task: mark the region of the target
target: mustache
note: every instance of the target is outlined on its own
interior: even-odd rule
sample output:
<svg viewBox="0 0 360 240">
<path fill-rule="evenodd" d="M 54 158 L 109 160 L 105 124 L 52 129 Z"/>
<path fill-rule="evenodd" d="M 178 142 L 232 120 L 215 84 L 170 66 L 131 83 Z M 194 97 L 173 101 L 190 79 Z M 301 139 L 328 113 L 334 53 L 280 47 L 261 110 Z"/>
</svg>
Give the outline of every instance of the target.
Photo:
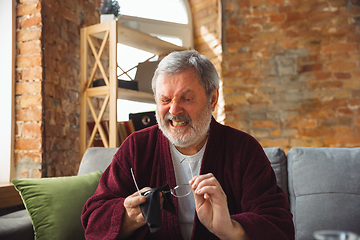
<svg viewBox="0 0 360 240">
<path fill-rule="evenodd" d="M 167 113 L 164 117 L 164 121 L 168 121 L 172 120 L 179 121 L 185 121 L 183 120 L 190 122 L 188 123 L 192 123 L 192 120 L 190 116 L 188 115 L 183 115 L 175 116 L 169 113 Z"/>
</svg>

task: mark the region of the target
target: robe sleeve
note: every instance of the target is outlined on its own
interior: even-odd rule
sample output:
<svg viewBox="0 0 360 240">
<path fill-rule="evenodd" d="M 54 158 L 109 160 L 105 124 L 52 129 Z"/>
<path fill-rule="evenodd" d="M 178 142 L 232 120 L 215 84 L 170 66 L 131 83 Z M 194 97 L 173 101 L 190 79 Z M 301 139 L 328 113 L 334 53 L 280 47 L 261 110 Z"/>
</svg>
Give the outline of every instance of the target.
<svg viewBox="0 0 360 240">
<path fill-rule="evenodd" d="M 124 201 L 126 197 L 135 192 L 135 187 L 130 173 L 132 154 L 130 140 L 124 142 L 115 155 L 112 162 L 102 175 L 99 182 L 97 189 L 92 197 L 87 200 L 82 212 L 81 219 L 85 232 L 86 239 L 108 239 L 106 240 L 115 239 L 118 237 L 122 221 L 122 217 L 125 211 L 124 205 Z M 132 235 L 132 239 L 139 239 L 133 236 Z"/>
<path fill-rule="evenodd" d="M 294 239 L 294 226 L 287 196 L 283 190 L 278 187 L 274 171 L 261 146 L 254 139 L 254 143 L 249 146 L 251 150 L 247 152 L 246 161 L 242 161 L 242 192 L 241 205 L 242 213 L 230 216 L 242 225 L 250 239 L 262 239 L 267 240 L 272 239 L 281 240 Z"/>
</svg>

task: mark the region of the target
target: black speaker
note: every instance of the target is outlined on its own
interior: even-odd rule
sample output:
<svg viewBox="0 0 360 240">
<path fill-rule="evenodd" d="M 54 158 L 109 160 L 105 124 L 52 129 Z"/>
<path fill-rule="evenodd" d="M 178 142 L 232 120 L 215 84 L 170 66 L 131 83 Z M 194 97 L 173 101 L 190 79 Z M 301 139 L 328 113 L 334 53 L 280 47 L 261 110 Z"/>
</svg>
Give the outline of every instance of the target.
<svg viewBox="0 0 360 240">
<path fill-rule="evenodd" d="M 143 129 L 147 127 L 155 125 L 156 123 L 155 111 L 149 111 L 149 112 L 131 113 L 129 115 L 129 119 L 133 121 L 134 127 L 136 132 L 137 131 Z"/>
</svg>

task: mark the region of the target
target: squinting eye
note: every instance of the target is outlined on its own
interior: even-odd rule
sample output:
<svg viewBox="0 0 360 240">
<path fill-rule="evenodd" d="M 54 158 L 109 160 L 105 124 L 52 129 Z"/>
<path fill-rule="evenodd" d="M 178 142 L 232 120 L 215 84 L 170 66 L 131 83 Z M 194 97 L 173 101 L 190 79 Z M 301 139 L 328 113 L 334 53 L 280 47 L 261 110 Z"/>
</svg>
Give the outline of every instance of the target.
<svg viewBox="0 0 360 240">
<path fill-rule="evenodd" d="M 189 98 L 185 99 L 185 101 L 192 101 L 190 100 L 192 99 Z"/>
</svg>

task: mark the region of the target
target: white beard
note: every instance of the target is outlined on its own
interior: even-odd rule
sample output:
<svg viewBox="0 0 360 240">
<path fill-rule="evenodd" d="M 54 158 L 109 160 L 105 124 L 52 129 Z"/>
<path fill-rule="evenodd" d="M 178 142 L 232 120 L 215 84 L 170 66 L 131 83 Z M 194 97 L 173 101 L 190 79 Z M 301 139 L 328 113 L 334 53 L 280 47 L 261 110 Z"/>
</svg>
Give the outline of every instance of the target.
<svg viewBox="0 0 360 240">
<path fill-rule="evenodd" d="M 159 116 L 158 110 L 156 110 L 156 119 L 158 123 L 159 128 L 172 144 L 176 146 L 176 147 L 185 148 L 197 143 L 199 141 L 207 134 L 210 126 L 212 111 L 211 105 L 208 105 L 202 112 L 197 120 L 197 124 L 194 126 L 192 119 L 187 115 L 174 116 L 168 113 L 163 117 Z M 175 130 L 169 127 L 171 119 L 178 120 L 188 120 L 190 129 L 184 130 Z"/>
</svg>

